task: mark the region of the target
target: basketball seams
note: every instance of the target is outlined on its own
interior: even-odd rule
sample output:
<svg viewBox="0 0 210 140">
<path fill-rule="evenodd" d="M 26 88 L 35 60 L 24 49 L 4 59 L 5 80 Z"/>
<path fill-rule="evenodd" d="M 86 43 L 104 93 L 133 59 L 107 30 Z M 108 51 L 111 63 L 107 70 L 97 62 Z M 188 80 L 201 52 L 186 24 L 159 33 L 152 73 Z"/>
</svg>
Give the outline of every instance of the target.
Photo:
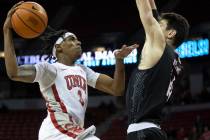
<svg viewBox="0 0 210 140">
<path fill-rule="evenodd" d="M 23 35 L 21 32 L 20 33 L 16 27 L 16 23 L 15 25 L 16 21 L 15 23 L 12 19 L 11 22 L 13 28 L 17 34 L 21 36 L 22 35 Z M 20 20 L 21 23 L 23 21 L 15 14 L 13 14 L 13 19 L 16 18 L 16 20 Z M 28 27 L 26 26 L 25 26 L 26 28 Z M 24 25 L 25 25 L 25 24 L 24 23 Z M 32 32 L 33 32 L 33 31 L 32 30 Z"/>
<path fill-rule="evenodd" d="M 25 23 L 23 19 L 19 16 L 17 12 L 14 13 L 18 16 L 17 17 L 22 21 L 22 23 L 32 31 L 35 33 L 40 34 L 40 32 L 38 32 Z"/>
<path fill-rule="evenodd" d="M 48 18 L 47 14 L 45 10 L 42 6 L 35 2 L 23 2 L 25 3 L 21 4 L 13 14 L 11 21 L 14 31 L 20 36 L 24 38 L 28 38 L 28 39 L 37 37 L 41 35 L 45 30 L 48 24 Z"/>
<path fill-rule="evenodd" d="M 45 28 L 46 26 L 46 25 L 44 21 L 39 15 L 35 13 L 31 10 L 23 7 L 19 8 L 22 9 L 32 13 L 39 18 L 42 23 L 44 26 Z"/>
</svg>

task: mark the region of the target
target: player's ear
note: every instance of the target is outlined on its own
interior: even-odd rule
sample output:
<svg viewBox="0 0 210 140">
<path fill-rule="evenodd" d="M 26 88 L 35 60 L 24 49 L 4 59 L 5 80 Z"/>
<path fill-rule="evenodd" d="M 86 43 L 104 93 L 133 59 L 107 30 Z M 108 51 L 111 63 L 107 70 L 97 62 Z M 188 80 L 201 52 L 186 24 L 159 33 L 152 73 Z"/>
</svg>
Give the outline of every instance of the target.
<svg viewBox="0 0 210 140">
<path fill-rule="evenodd" d="M 55 48 L 56 46 L 56 52 L 62 52 L 62 48 L 60 44 L 56 44 Z"/>
<path fill-rule="evenodd" d="M 171 39 L 175 37 L 177 32 L 175 31 L 177 30 L 171 29 L 170 29 L 168 33 L 168 38 Z"/>
</svg>

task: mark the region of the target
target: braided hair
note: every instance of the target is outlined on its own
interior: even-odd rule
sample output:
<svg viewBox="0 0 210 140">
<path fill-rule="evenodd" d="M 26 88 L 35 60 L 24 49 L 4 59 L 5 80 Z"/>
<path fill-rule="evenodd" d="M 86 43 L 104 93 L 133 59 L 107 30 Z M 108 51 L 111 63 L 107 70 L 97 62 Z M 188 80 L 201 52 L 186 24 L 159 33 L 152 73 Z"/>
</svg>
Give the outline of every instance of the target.
<svg viewBox="0 0 210 140">
<path fill-rule="evenodd" d="M 55 43 L 58 38 L 63 36 L 67 31 L 68 30 L 58 30 L 58 31 L 49 26 L 48 26 L 45 32 L 40 38 L 44 43 L 44 47 L 41 51 L 42 56 L 44 54 L 48 55 L 47 56 L 45 59 L 45 60 L 49 59 L 50 62 L 51 59 L 55 59 L 52 54 L 52 51 Z"/>
</svg>

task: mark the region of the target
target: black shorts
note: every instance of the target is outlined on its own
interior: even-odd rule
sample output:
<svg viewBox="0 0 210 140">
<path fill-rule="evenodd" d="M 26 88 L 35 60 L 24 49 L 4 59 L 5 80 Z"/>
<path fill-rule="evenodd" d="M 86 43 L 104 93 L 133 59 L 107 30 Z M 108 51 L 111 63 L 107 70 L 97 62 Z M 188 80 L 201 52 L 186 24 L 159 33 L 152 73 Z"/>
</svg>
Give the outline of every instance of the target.
<svg viewBox="0 0 210 140">
<path fill-rule="evenodd" d="M 167 140 L 167 136 L 165 132 L 158 128 L 147 128 L 149 129 L 145 129 L 129 133 L 127 137 L 127 140 Z"/>
</svg>

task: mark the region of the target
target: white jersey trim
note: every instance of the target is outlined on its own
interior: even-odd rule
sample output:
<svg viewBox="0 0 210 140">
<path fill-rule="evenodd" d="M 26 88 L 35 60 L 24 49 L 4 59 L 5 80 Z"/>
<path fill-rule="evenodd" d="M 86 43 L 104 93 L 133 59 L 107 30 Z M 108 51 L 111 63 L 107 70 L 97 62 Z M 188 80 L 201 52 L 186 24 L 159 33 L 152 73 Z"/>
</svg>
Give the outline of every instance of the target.
<svg viewBox="0 0 210 140">
<path fill-rule="evenodd" d="M 149 122 L 139 122 L 141 123 L 136 123 L 130 124 L 127 130 L 127 134 L 130 134 L 128 133 L 139 131 L 144 129 L 153 128 L 157 128 L 161 129 L 160 126 L 157 125 L 153 123 Z"/>
</svg>

